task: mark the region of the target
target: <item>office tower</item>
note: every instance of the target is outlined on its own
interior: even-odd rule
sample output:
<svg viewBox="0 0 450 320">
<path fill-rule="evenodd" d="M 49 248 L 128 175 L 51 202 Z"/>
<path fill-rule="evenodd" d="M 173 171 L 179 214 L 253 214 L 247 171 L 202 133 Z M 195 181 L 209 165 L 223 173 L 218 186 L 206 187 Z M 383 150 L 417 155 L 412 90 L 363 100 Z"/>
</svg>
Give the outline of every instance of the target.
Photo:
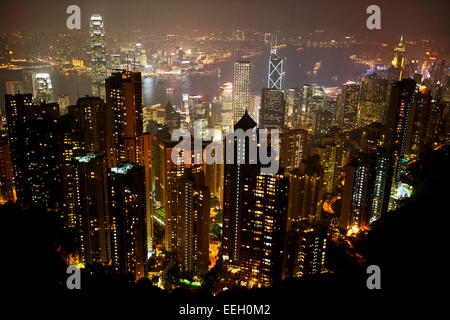
<svg viewBox="0 0 450 320">
<path fill-rule="evenodd" d="M 300 97 L 301 91 L 296 88 L 289 88 L 291 89 L 284 90 L 286 105 L 285 121 L 285 125 L 291 128 L 299 126 L 300 108 Z"/>
<path fill-rule="evenodd" d="M 68 108 L 68 114 L 74 117 L 81 125 L 83 132 L 83 138 L 85 150 L 93 152 L 99 155 L 106 155 L 111 143 L 111 137 L 106 135 L 106 125 L 108 122 L 108 114 L 105 102 L 100 97 L 84 97 L 78 99 L 76 105 L 70 106 Z"/>
<path fill-rule="evenodd" d="M 32 78 L 33 95 L 34 101 L 38 102 L 52 102 L 53 96 L 53 88 L 49 73 L 33 73 Z"/>
<path fill-rule="evenodd" d="M 248 109 L 250 108 L 250 90 L 251 82 L 250 73 L 251 63 L 247 61 L 236 61 L 234 64 L 234 73 L 233 96 L 233 122 L 237 123 Z"/>
<path fill-rule="evenodd" d="M 233 127 L 233 84 L 230 82 L 228 82 L 219 87 L 219 100 L 222 104 L 222 118 L 221 120 L 222 124 L 222 128 L 225 132 Z"/>
<path fill-rule="evenodd" d="M 269 59 L 268 82 L 267 87 L 268 89 L 272 89 L 281 90 L 282 88 L 283 66 L 283 60 L 276 52 L 276 48 L 272 48 L 271 51 Z"/>
<path fill-rule="evenodd" d="M 392 158 L 393 162 L 392 170 L 393 176 L 392 186 L 395 187 L 400 180 L 403 162 L 405 158 L 405 153 L 408 139 L 408 135 L 410 132 L 410 118 L 415 98 L 415 93 L 416 81 L 409 79 L 405 79 L 393 84 L 390 96 L 390 102 L 387 115 L 386 122 L 385 149 Z"/>
<path fill-rule="evenodd" d="M 323 182 L 321 170 L 317 156 L 303 160 L 298 167 L 289 172 L 290 183 L 289 188 L 288 215 L 288 220 L 289 224 L 300 221 L 311 220 L 318 214 L 318 207 L 320 203 Z"/>
<path fill-rule="evenodd" d="M 337 111 L 336 119 L 339 127 L 344 131 L 350 131 L 357 128 L 357 115 L 359 103 L 360 87 L 357 83 L 349 81 L 343 85 L 342 91 L 338 99 L 336 113 Z"/>
<path fill-rule="evenodd" d="M 10 143 L 6 131 L 1 131 L 0 134 L 0 204 L 3 204 L 10 200 L 14 200 L 13 170 L 10 148 Z"/>
<path fill-rule="evenodd" d="M 241 229 L 240 272 L 241 283 L 245 286 L 251 287 L 258 286 L 269 286 L 281 280 L 282 276 L 283 253 L 285 248 L 285 238 L 287 218 L 287 208 L 289 189 L 289 178 L 283 174 L 282 168 L 279 173 L 275 175 L 258 175 L 244 182 L 242 221 Z"/>
<path fill-rule="evenodd" d="M 92 95 L 100 98 L 104 100 L 106 99 L 105 84 L 105 80 L 107 77 L 106 62 L 105 39 L 105 34 L 103 20 L 101 16 L 97 14 L 92 14 L 90 21 L 90 35 L 91 57 L 92 79 Z"/>
<path fill-rule="evenodd" d="M 174 106 L 169 102 L 170 103 L 167 103 L 164 109 L 164 123 L 168 128 L 171 133 L 173 130 L 180 129 L 181 122 L 180 120 L 180 116 L 176 111 Z"/>
<path fill-rule="evenodd" d="M 390 80 L 393 81 L 398 81 L 402 80 L 403 76 L 403 71 L 405 64 L 406 49 L 405 48 L 403 42 L 403 36 L 402 36 L 399 43 L 398 44 L 394 49 L 392 64 L 393 69 L 392 76 Z"/>
<path fill-rule="evenodd" d="M 307 130 L 311 130 L 312 124 L 312 95 L 313 91 L 311 85 L 307 84 L 302 86 L 300 96 L 300 124 L 301 128 Z"/>
<path fill-rule="evenodd" d="M 284 94 L 282 90 L 275 89 L 271 89 L 263 88 L 262 91 L 261 108 L 259 114 L 259 127 L 263 129 L 280 129 L 284 126 L 285 110 L 285 105 Z"/>
<path fill-rule="evenodd" d="M 103 156 L 99 156 L 94 153 L 90 152 L 73 158 L 72 163 L 72 176 L 75 184 L 74 191 L 74 207 L 73 214 L 69 218 L 65 226 L 74 231 L 77 237 L 79 261 L 86 264 L 98 263 L 107 265 L 111 257 L 110 228 L 108 201 L 108 191 L 106 172 L 106 160 Z"/>
<path fill-rule="evenodd" d="M 179 219 L 177 228 L 178 233 L 177 254 L 178 261 L 181 265 L 182 269 L 187 271 L 204 272 L 208 269 L 209 259 L 209 238 L 210 192 L 209 188 L 205 186 L 203 172 L 194 173 L 189 169 L 184 172 L 183 177 L 177 183 L 181 194 L 178 213 Z"/>
<path fill-rule="evenodd" d="M 287 130 L 283 130 L 280 135 L 280 166 L 284 168 L 288 171 L 292 169 L 298 168 L 301 162 L 307 157 L 308 151 L 308 131 L 301 129 L 289 129 Z"/>
<path fill-rule="evenodd" d="M 322 273 L 326 271 L 325 264 L 327 249 L 331 236 L 329 227 L 325 225 L 313 224 L 306 222 L 297 223 L 288 234 L 286 258 L 285 263 L 284 278 L 301 277 Z"/>
<path fill-rule="evenodd" d="M 14 96 L 6 94 L 6 113 L 14 176 L 14 183 L 18 201 L 24 203 L 33 202 L 49 210 L 55 210 L 60 209 L 62 205 L 60 164 L 61 159 L 59 135 L 60 129 L 56 119 L 59 115 L 58 104 L 42 104 L 38 106 L 32 104 L 32 98 L 30 94 L 25 95 L 19 94 Z"/>
<path fill-rule="evenodd" d="M 322 111 L 318 111 L 314 113 L 313 117 L 312 134 L 315 136 L 325 136 L 329 135 L 333 120 L 333 113 L 329 111 L 323 110 Z"/>
<path fill-rule="evenodd" d="M 107 95 L 106 99 L 107 109 L 111 113 L 112 121 L 107 123 L 107 136 L 112 138 L 111 148 L 109 150 L 108 162 L 109 166 L 114 166 L 121 162 L 129 162 L 136 163 L 136 149 L 137 137 L 143 133 L 142 106 L 141 73 L 122 70 L 122 71 L 113 73 L 106 81 L 106 91 Z"/>
<path fill-rule="evenodd" d="M 68 113 L 68 107 L 70 103 L 69 102 L 69 96 L 67 95 L 61 95 L 63 96 L 58 96 L 58 103 L 60 111 L 60 115 L 64 115 Z"/>
<path fill-rule="evenodd" d="M 377 122 L 381 123 L 383 119 L 384 112 L 383 112 L 386 99 L 386 94 L 388 82 L 384 79 L 382 79 L 375 73 L 362 79 L 361 94 L 361 99 L 358 116 L 358 127 L 363 127 L 373 122 Z"/>
<path fill-rule="evenodd" d="M 144 173 L 144 168 L 127 162 L 125 162 L 109 169 L 107 173 L 108 185 L 109 186 L 108 195 L 111 235 L 111 265 L 116 272 L 126 275 L 133 275 L 136 280 L 146 276 L 147 241 L 146 236 L 145 188 Z"/>
<path fill-rule="evenodd" d="M 224 164 L 224 188 L 223 211 L 223 231 L 222 250 L 223 260 L 235 265 L 239 265 L 240 261 L 241 239 L 241 234 L 244 212 L 244 190 L 250 190 L 250 183 L 255 180 L 260 171 L 260 167 L 255 164 L 249 164 L 249 160 L 244 164 L 237 164 L 238 157 L 243 157 L 241 149 L 240 152 L 235 152 L 233 164 Z M 242 129 L 244 132 L 250 129 L 256 128 L 256 123 L 246 112 L 244 115 L 234 126 L 234 130 Z M 234 150 L 237 150 L 237 138 L 235 138 L 235 146 Z M 249 150 L 247 141 L 245 145 L 245 150 Z"/>
<path fill-rule="evenodd" d="M 323 170 L 324 190 L 330 194 L 333 190 L 334 186 L 335 178 L 338 172 L 337 171 L 336 163 L 338 159 L 338 147 L 334 141 L 330 138 L 324 138 L 318 143 L 313 146 L 313 154 L 317 154 L 320 158 L 320 164 Z"/>
</svg>

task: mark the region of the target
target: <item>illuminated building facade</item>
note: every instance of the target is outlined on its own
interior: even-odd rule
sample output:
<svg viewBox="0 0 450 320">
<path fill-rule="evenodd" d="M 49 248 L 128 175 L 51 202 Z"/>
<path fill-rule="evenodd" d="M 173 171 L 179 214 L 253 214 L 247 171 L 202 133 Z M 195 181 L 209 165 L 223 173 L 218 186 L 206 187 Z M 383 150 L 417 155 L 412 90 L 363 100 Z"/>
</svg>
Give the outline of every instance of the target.
<svg viewBox="0 0 450 320">
<path fill-rule="evenodd" d="M 32 78 L 33 95 L 34 101 L 38 103 L 41 102 L 52 102 L 53 96 L 53 87 L 52 82 L 48 73 L 33 73 Z"/>
<path fill-rule="evenodd" d="M 338 125 L 344 132 L 354 130 L 357 126 L 357 116 L 359 104 L 360 89 L 360 85 L 354 82 L 347 82 L 343 87 L 340 95 L 337 102 L 337 113 L 336 118 Z"/>
<path fill-rule="evenodd" d="M 247 61 L 236 61 L 234 64 L 234 70 L 233 77 L 234 75 L 233 92 L 233 122 L 237 123 L 248 109 L 250 108 L 250 89 L 251 81 L 250 79 L 251 63 Z"/>
<path fill-rule="evenodd" d="M 403 36 L 402 36 L 399 43 L 398 44 L 394 49 L 393 59 L 392 62 L 393 72 L 392 81 L 398 81 L 402 80 L 403 76 L 403 73 L 405 65 L 405 61 L 406 51 L 405 47 L 403 43 Z"/>
<path fill-rule="evenodd" d="M 141 73 L 122 70 L 122 71 L 113 73 L 106 81 L 106 87 L 107 97 L 106 102 L 108 112 L 111 112 L 112 121 L 107 121 L 107 135 L 111 140 L 111 148 L 108 149 L 108 163 L 110 167 L 114 166 L 118 163 L 123 161 L 135 163 L 138 156 L 135 152 L 140 148 L 137 148 L 138 138 L 143 132 L 142 90 L 141 85 Z"/>
<path fill-rule="evenodd" d="M 270 89 L 282 90 L 283 66 L 283 59 L 276 53 L 276 49 L 272 47 L 271 52 L 269 59 L 269 64 L 267 88 Z"/>
<path fill-rule="evenodd" d="M 383 119 L 383 109 L 386 103 L 386 93 L 388 84 L 387 80 L 379 78 L 376 73 L 375 73 L 362 79 L 361 92 L 361 99 L 360 106 L 358 114 L 358 127 L 362 127 L 369 124 L 373 122 L 381 123 Z"/>
<path fill-rule="evenodd" d="M 228 82 L 219 87 L 219 100 L 222 104 L 222 117 L 221 122 L 223 130 L 231 129 L 233 126 L 233 84 L 230 82 Z"/>
<path fill-rule="evenodd" d="M 111 260 L 112 266 L 116 272 L 126 275 L 133 275 L 136 280 L 146 276 L 147 241 L 145 201 L 145 193 L 144 168 L 127 162 L 125 162 L 107 170 L 108 188 L 108 199 L 110 219 L 111 237 Z"/>
<path fill-rule="evenodd" d="M 204 272 L 208 269 L 209 259 L 209 238 L 210 192 L 209 188 L 205 186 L 203 172 L 192 174 L 192 170 L 186 170 L 182 178 L 178 182 L 178 187 L 181 194 L 179 206 L 179 220 L 177 226 L 178 231 L 177 256 L 183 270 L 199 272 Z"/>
<path fill-rule="evenodd" d="M 309 140 L 308 135 L 308 131 L 301 129 L 285 129 L 280 134 L 280 166 L 289 170 L 294 169 L 299 167 L 302 160 L 304 160 L 308 152 L 308 144 Z"/>
<path fill-rule="evenodd" d="M 283 254 L 285 246 L 285 236 L 287 220 L 287 205 L 289 190 L 289 178 L 280 171 L 278 175 L 259 175 L 244 184 L 243 213 L 241 237 L 240 266 L 240 278 L 243 285 L 251 287 L 256 286 L 269 286 L 281 280 L 282 274 L 282 268 Z"/>
<path fill-rule="evenodd" d="M 106 99 L 105 84 L 105 79 L 107 78 L 106 61 L 105 38 L 105 32 L 104 28 L 103 19 L 101 15 L 95 14 L 91 16 L 90 23 L 90 35 L 91 57 L 92 79 L 92 95 L 100 98 L 104 100 Z"/>
<path fill-rule="evenodd" d="M 74 186 L 74 211 L 73 215 L 69 216 L 66 226 L 75 231 L 78 236 L 77 241 L 79 245 L 79 261 L 86 264 L 99 263 L 104 265 L 108 264 L 111 257 L 111 245 L 109 213 L 106 171 L 106 162 L 104 156 L 98 156 L 94 153 L 91 152 L 74 157 L 72 164 Z"/>
<path fill-rule="evenodd" d="M 285 111 L 285 105 L 284 94 L 282 90 L 276 89 L 268 89 L 266 88 L 262 90 L 261 107 L 259 114 L 259 127 L 263 129 L 280 129 L 284 127 Z"/>
<path fill-rule="evenodd" d="M 409 128 L 411 119 L 411 111 L 413 107 L 415 96 L 416 82 L 411 79 L 405 79 L 394 84 L 392 87 L 386 123 L 386 132 L 385 143 L 386 151 L 392 156 L 393 164 L 393 182 L 392 186 L 395 188 L 400 179 L 408 138 L 410 132 Z"/>
<path fill-rule="evenodd" d="M 285 261 L 284 278 L 294 278 L 326 272 L 325 264 L 327 248 L 330 237 L 329 229 L 325 226 L 314 224 L 305 223 L 297 223 L 288 234 L 287 249 Z"/>
</svg>

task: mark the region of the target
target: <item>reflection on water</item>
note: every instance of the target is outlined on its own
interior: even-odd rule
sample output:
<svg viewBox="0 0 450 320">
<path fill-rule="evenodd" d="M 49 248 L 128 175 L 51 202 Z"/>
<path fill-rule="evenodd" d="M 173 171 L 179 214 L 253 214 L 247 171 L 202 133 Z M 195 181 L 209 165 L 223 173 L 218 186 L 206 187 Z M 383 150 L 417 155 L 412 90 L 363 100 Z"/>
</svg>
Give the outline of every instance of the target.
<svg viewBox="0 0 450 320">
<path fill-rule="evenodd" d="M 298 87 L 304 84 L 313 82 L 327 86 L 340 86 L 348 80 L 358 81 L 365 70 L 363 65 L 355 64 L 348 57 L 356 50 L 349 48 L 330 48 L 326 49 L 316 48 L 308 48 L 302 51 L 297 51 L 292 46 L 277 50 L 279 55 L 284 59 L 285 76 L 283 82 L 283 88 Z M 147 106 L 160 103 L 164 105 L 169 101 L 173 104 L 180 106 L 183 92 L 195 95 L 205 95 L 212 99 L 218 95 L 218 87 L 224 83 L 233 81 L 233 60 L 217 64 L 220 69 L 220 75 L 197 75 L 169 78 L 143 78 L 143 103 Z M 69 95 L 71 104 L 76 103 L 77 98 L 91 94 L 91 81 L 89 76 L 84 74 L 72 74 L 68 75 L 49 69 L 40 72 L 49 72 L 53 83 L 55 100 L 60 95 Z M 261 88 L 267 86 L 268 53 L 264 55 L 253 56 L 249 60 L 253 66 L 251 75 L 252 81 L 251 89 L 253 93 L 260 93 Z M 4 101 L 5 87 L 5 81 L 11 80 L 11 72 L 2 71 L 0 73 L 0 92 L 1 96 L 0 105 Z M 318 61 L 322 61 L 321 67 L 314 75 L 314 64 Z M 174 89 L 167 92 L 167 88 Z M 15 74 L 13 81 L 18 76 Z"/>
</svg>

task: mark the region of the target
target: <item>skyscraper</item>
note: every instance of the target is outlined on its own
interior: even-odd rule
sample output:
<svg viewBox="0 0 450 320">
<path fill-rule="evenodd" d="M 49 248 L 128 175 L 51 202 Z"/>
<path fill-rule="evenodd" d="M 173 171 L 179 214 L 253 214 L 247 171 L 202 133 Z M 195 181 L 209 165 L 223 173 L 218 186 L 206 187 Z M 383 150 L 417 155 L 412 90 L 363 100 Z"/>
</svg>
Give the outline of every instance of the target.
<svg viewBox="0 0 450 320">
<path fill-rule="evenodd" d="M 282 276 L 282 269 L 285 245 L 285 237 L 287 220 L 289 185 L 289 178 L 285 175 L 281 169 L 279 173 L 275 175 L 258 175 L 244 182 L 243 203 L 241 231 L 240 272 L 241 283 L 245 286 L 269 286 L 281 280 Z"/>
<path fill-rule="evenodd" d="M 105 86 L 105 80 L 107 76 L 106 63 L 105 38 L 105 34 L 103 20 L 102 16 L 96 14 L 92 14 L 90 21 L 90 35 L 91 57 L 92 79 L 92 95 L 102 98 L 104 100 L 106 99 Z"/>
<path fill-rule="evenodd" d="M 233 98 L 233 122 L 237 123 L 248 109 L 250 108 L 250 79 L 251 63 L 247 61 L 236 61 L 234 64 L 234 75 Z"/>
<path fill-rule="evenodd" d="M 362 79 L 360 106 L 358 114 L 358 127 L 362 127 L 369 124 L 373 122 L 377 122 L 381 123 L 383 119 L 384 112 L 383 108 L 386 102 L 386 93 L 388 84 L 387 80 L 379 78 L 376 73 L 375 73 Z"/>
<path fill-rule="evenodd" d="M 111 146 L 107 151 L 109 152 L 108 159 L 109 166 L 114 166 L 123 161 L 135 163 L 138 156 L 135 152 L 139 149 L 136 147 L 137 139 L 143 132 L 142 90 L 141 85 L 141 73 L 122 70 L 122 71 L 114 73 L 106 80 L 107 104 L 107 110 L 112 113 L 108 117 L 113 120 L 107 122 L 107 136 L 112 139 Z"/>
<path fill-rule="evenodd" d="M 270 89 L 264 88 L 262 91 L 261 107 L 259 115 L 259 127 L 263 129 L 280 129 L 284 126 L 285 112 L 285 105 L 284 94 L 282 90 L 276 89 Z"/>
<path fill-rule="evenodd" d="M 282 88 L 283 66 L 283 59 L 276 53 L 276 49 L 272 47 L 269 59 L 268 82 L 267 87 L 270 89 L 276 89 L 281 90 Z"/>
<path fill-rule="evenodd" d="M 357 115 L 359 103 L 360 89 L 360 85 L 354 82 L 348 82 L 343 85 L 341 96 L 340 94 L 337 104 L 337 114 L 336 119 L 339 127 L 344 131 L 350 131 L 357 128 Z"/>
<path fill-rule="evenodd" d="M 406 49 L 403 43 L 403 36 L 402 36 L 399 43 L 398 44 L 394 49 L 394 51 L 392 63 L 393 70 L 392 77 L 391 81 L 398 81 L 402 80 L 403 75 L 403 71 L 405 64 Z"/>
<path fill-rule="evenodd" d="M 210 192 L 209 188 L 205 186 L 203 171 L 193 174 L 191 168 L 184 172 L 182 179 L 178 180 L 178 187 L 181 194 L 178 213 L 179 219 L 177 226 L 178 232 L 177 257 L 183 269 L 187 271 L 203 272 L 208 269 L 209 259 L 209 238 Z"/>
<path fill-rule="evenodd" d="M 405 79 L 394 84 L 392 87 L 386 123 L 386 136 L 385 143 L 386 151 L 392 156 L 393 164 L 392 168 L 393 172 L 393 188 L 400 180 L 400 179 L 408 138 L 410 122 L 411 112 L 415 98 L 416 82 L 411 79 Z"/>
<path fill-rule="evenodd" d="M 147 240 L 145 202 L 145 190 L 144 171 L 143 167 L 124 162 L 108 170 L 108 199 L 110 219 L 111 235 L 111 263 L 115 271 L 125 275 L 133 275 L 136 280 L 146 276 Z"/>
</svg>

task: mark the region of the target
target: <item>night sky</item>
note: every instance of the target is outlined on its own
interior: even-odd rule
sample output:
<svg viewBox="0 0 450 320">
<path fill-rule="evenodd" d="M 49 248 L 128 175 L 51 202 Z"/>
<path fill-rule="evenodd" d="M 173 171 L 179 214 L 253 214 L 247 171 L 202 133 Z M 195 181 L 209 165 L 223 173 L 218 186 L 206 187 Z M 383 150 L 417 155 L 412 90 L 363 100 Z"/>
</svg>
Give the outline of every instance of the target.
<svg viewBox="0 0 450 320">
<path fill-rule="evenodd" d="M 237 27 L 250 27 L 270 31 L 278 27 L 286 30 L 302 32 L 320 28 L 342 32 L 355 33 L 368 32 L 364 24 L 368 15 L 364 12 L 369 4 L 376 4 L 381 7 L 382 29 L 379 34 L 396 38 L 405 31 L 416 36 L 431 36 L 435 38 L 447 39 L 450 34 L 448 13 L 450 12 L 450 1 L 446 0 L 303 0 L 171 0 L 87 0 L 53 1 L 45 0 L 35 1 L 16 0 L 7 2 L 2 1 L 0 12 L 0 32 L 61 29 L 65 28 L 66 9 L 69 4 L 78 4 L 81 8 L 83 25 L 87 27 L 88 19 L 92 13 L 101 13 L 105 19 L 105 27 L 111 31 L 115 31 L 119 28 L 140 28 L 151 31 L 166 30 L 179 24 L 186 28 L 196 27 L 227 31 Z"/>
</svg>

